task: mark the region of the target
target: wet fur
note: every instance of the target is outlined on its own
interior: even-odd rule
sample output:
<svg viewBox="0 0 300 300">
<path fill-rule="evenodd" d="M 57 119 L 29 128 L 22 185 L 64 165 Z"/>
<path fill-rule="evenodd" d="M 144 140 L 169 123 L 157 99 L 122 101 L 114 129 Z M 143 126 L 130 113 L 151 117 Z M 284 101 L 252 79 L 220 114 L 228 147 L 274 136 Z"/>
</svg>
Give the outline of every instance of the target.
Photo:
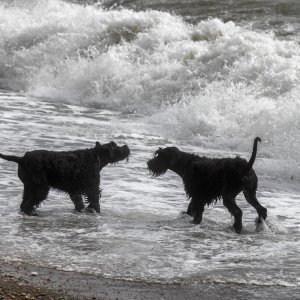
<svg viewBox="0 0 300 300">
<path fill-rule="evenodd" d="M 213 202 L 223 199 L 223 204 L 235 218 L 234 229 L 239 234 L 242 229 L 242 211 L 237 205 L 235 199 L 238 194 L 243 191 L 245 198 L 257 211 L 259 218 L 266 219 L 267 215 L 267 209 L 260 205 L 256 197 L 257 184 L 258 180 L 255 172 L 252 167 L 255 160 L 257 149 L 257 144 L 261 138 L 256 138 L 254 142 L 252 155 L 248 163 L 245 159 L 239 157 L 233 158 L 212 158 L 202 157 L 182 151 L 175 147 L 159 148 L 155 153 L 155 158 L 148 160 L 148 169 L 154 177 L 162 175 L 168 170 L 172 170 L 182 178 L 187 196 L 191 199 L 187 211 L 194 219 L 195 224 L 201 223 L 205 205 L 209 205 Z"/>
<path fill-rule="evenodd" d="M 87 210 L 94 210 L 100 214 L 100 207 L 99 200 L 101 195 L 100 190 L 100 172 L 107 164 L 112 163 L 128 158 L 130 151 L 127 145 L 120 147 L 114 142 L 102 145 L 97 142 L 94 148 L 71 151 L 57 151 L 37 150 L 25 153 L 23 157 L 12 156 L 0 154 L 0 158 L 18 163 L 18 176 L 24 185 L 23 200 L 20 206 L 21 210 L 27 214 L 34 214 L 35 209 L 39 206 L 41 202 L 47 198 L 50 189 L 54 189 L 60 192 L 68 194 L 73 202 L 77 211 L 82 211 L 85 207 L 83 200 L 84 197 L 88 204 Z"/>
</svg>

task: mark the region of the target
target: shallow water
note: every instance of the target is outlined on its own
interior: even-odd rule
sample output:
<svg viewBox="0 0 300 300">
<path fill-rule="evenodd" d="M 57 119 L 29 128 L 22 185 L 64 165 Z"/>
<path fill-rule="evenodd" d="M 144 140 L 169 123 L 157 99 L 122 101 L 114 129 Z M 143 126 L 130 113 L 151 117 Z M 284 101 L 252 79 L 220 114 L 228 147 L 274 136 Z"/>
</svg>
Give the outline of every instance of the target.
<svg viewBox="0 0 300 300">
<path fill-rule="evenodd" d="M 286 10 L 283 1 L 248 1 L 228 2 L 221 7 L 218 3 L 189 1 L 188 10 L 185 1 L 172 6 L 166 1 L 137 2 L 123 1 L 113 7 L 108 0 L 96 6 L 82 6 L 56 0 L 44 1 L 13 1 L 13 5 L 3 1 L 0 5 L 0 100 L 0 129 L 1 153 L 20 155 L 33 149 L 63 150 L 93 147 L 96 140 L 104 143 L 113 140 L 120 144 L 128 144 L 132 153 L 129 161 L 106 167 L 102 173 L 101 186 L 103 190 L 100 215 L 74 212 L 72 204 L 67 196 L 51 192 L 48 198 L 38 210 L 38 217 L 30 217 L 20 214 L 19 207 L 22 195 L 22 185 L 17 176 L 16 164 L 0 160 L 0 187 L 0 257 L 12 260 L 23 260 L 44 265 L 120 278 L 167 282 L 173 281 L 231 283 L 254 285 L 299 287 L 299 247 L 300 243 L 299 216 L 299 191 L 300 171 L 298 162 L 300 147 L 299 99 L 300 81 L 299 10 L 296 2 L 289 1 L 291 9 Z M 232 220 L 227 210 L 219 203 L 206 209 L 201 226 L 192 225 L 190 218 L 183 214 L 188 205 L 180 178 L 170 172 L 159 178 L 152 179 L 146 168 L 146 162 L 158 147 L 174 145 L 185 151 L 216 157 L 241 155 L 249 159 L 255 135 L 262 138 L 254 167 L 259 177 L 258 199 L 268 210 L 268 220 L 261 229 L 255 225 L 256 212 L 238 195 L 238 203 L 244 213 L 244 230 L 241 236 L 231 231 Z"/>
<path fill-rule="evenodd" d="M 267 224 L 258 232 L 255 223 L 256 213 L 240 195 L 238 202 L 244 212 L 244 230 L 242 235 L 235 234 L 231 229 L 232 221 L 227 210 L 220 204 L 206 208 L 202 225 L 196 226 L 191 223 L 191 219 L 182 213 L 186 208 L 188 203 L 184 194 L 181 181 L 174 174 L 168 173 L 162 178 L 152 179 L 147 172 L 145 163 L 157 147 L 173 142 L 147 133 L 147 129 L 138 117 L 131 117 L 110 111 L 93 110 L 74 106 L 53 104 L 14 94 L 2 93 L 0 97 L 1 105 L 1 129 L 4 148 L 2 152 L 20 155 L 33 148 L 41 148 L 59 150 L 93 147 L 95 140 L 105 141 L 114 140 L 121 144 L 126 143 L 131 147 L 132 155 L 129 162 L 106 167 L 103 171 L 101 184 L 103 189 L 101 214 L 76 213 L 70 200 L 66 196 L 51 192 L 48 198 L 38 210 L 38 217 L 24 216 L 18 209 L 22 194 L 22 185 L 16 174 L 16 164 L 1 160 L 0 189 L 1 233 L 2 237 L 0 248 L 1 257 L 13 260 L 19 260 L 72 270 L 103 275 L 114 278 L 139 279 L 164 282 L 176 281 L 233 283 L 278 286 L 299 286 L 299 222 L 298 195 L 260 189 L 258 194 L 260 202 L 268 208 L 269 216 Z M 209 150 L 189 145 L 189 150 L 201 154 Z M 257 164 L 268 159 L 261 157 Z"/>
</svg>

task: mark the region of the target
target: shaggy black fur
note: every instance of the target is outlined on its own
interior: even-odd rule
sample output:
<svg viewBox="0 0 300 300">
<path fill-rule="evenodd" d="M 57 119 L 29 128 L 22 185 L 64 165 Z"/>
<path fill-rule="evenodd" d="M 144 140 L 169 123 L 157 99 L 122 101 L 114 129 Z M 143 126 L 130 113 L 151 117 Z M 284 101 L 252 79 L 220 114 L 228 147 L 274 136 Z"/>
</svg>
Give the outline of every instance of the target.
<svg viewBox="0 0 300 300">
<path fill-rule="evenodd" d="M 55 151 L 39 150 L 28 152 L 22 157 L 12 156 L 0 154 L 0 158 L 18 163 L 18 176 L 24 185 L 23 200 L 20 206 L 21 210 L 27 214 L 34 214 L 36 209 L 42 201 L 46 199 L 50 189 L 54 189 L 68 194 L 73 202 L 77 211 L 82 211 L 85 207 L 82 196 L 86 198 L 88 205 L 87 209 L 91 211 L 95 210 L 96 212 L 100 213 L 100 206 L 99 202 L 100 194 L 100 172 L 108 163 L 115 163 L 129 157 L 130 151 L 127 145 L 120 147 L 114 142 L 101 145 L 97 141 L 94 148 L 72 151 L 63 151 L 59 152 Z"/>
<path fill-rule="evenodd" d="M 189 153 L 183 152 L 175 147 L 159 148 L 155 153 L 155 157 L 149 160 L 147 164 L 150 172 L 155 177 L 163 174 L 168 170 L 172 170 L 182 178 L 187 195 L 191 200 L 187 209 L 187 213 L 193 217 L 195 225 L 201 223 L 204 207 L 222 198 L 224 205 L 234 217 L 235 221 L 233 227 L 236 232 L 240 233 L 242 229 L 242 210 L 237 206 L 235 198 L 242 190 L 246 199 L 256 210 L 260 220 L 267 218 L 267 209 L 260 205 L 256 197 L 257 183 L 257 176 L 252 168 L 257 152 L 257 143 L 262 140 L 257 137 L 254 141 L 253 152 L 249 162 L 239 157 L 233 158 L 223 158 L 219 159 L 215 158 L 200 157 Z"/>
</svg>

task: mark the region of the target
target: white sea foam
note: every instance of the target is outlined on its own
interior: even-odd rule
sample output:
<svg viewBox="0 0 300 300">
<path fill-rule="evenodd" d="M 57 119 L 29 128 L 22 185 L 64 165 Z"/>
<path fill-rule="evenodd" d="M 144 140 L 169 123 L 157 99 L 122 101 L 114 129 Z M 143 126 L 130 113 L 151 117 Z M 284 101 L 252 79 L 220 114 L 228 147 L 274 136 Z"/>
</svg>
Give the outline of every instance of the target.
<svg viewBox="0 0 300 300">
<path fill-rule="evenodd" d="M 249 152 L 253 138 L 258 135 L 264 140 L 264 147 L 260 150 L 279 158 L 297 161 L 300 150 L 300 111 L 299 107 L 300 57 L 300 48 L 297 42 L 280 40 L 270 33 L 258 32 L 216 19 L 207 20 L 194 25 L 186 23 L 178 16 L 156 11 L 137 12 L 125 9 L 115 10 L 104 10 L 100 7 L 80 6 L 56 0 L 43 0 L 24 5 L 12 6 L 0 4 L 1 24 L 0 46 L 1 68 L 0 86 L 26 92 L 52 101 L 117 110 L 123 112 L 138 112 L 146 117 L 145 122 L 158 125 L 153 133 L 176 139 L 185 139 L 209 148 L 225 148 Z M 289 176 L 300 177 L 296 166 Z"/>
</svg>

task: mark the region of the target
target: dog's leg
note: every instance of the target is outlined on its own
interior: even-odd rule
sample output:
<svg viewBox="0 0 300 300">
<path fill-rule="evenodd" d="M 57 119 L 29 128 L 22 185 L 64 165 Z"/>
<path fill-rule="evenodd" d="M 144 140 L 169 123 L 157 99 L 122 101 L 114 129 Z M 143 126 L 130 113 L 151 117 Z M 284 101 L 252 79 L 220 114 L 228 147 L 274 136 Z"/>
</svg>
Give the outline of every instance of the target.
<svg viewBox="0 0 300 300">
<path fill-rule="evenodd" d="M 24 187 L 23 195 L 23 199 L 20 205 L 20 207 L 21 211 L 28 215 L 35 215 L 35 211 L 34 206 L 32 203 L 32 196 Z"/>
<path fill-rule="evenodd" d="M 70 195 L 70 199 L 71 199 L 75 206 L 75 210 L 79 212 L 81 212 L 85 207 L 84 203 L 83 202 L 82 196 L 79 194 L 72 194 L 74 195 Z"/>
<path fill-rule="evenodd" d="M 41 186 L 36 185 L 32 185 L 24 184 L 23 200 L 20 206 L 21 211 L 29 215 L 34 215 L 36 207 L 38 207 L 41 202 L 46 199 L 49 192 L 49 188 L 47 186 L 39 185 Z"/>
<path fill-rule="evenodd" d="M 203 202 L 198 199 L 192 199 L 192 202 L 191 200 L 194 209 L 193 214 L 194 220 L 193 218 L 194 224 L 200 224 L 202 221 L 202 217 L 204 210 L 204 206 Z"/>
<path fill-rule="evenodd" d="M 89 204 L 87 208 L 87 211 L 91 211 L 93 209 L 98 213 L 100 213 L 100 205 L 99 201 L 100 197 L 100 192 L 99 188 L 97 188 L 94 190 L 89 192 L 88 195 L 87 194 Z"/>
<path fill-rule="evenodd" d="M 196 210 L 194 201 L 193 200 L 192 198 L 188 206 L 187 212 L 186 212 L 189 216 L 194 217 L 195 211 Z"/>
<path fill-rule="evenodd" d="M 265 220 L 267 217 L 267 209 L 261 205 L 258 201 L 256 197 L 256 192 L 251 191 L 247 190 L 243 190 L 243 193 L 248 203 L 253 206 L 256 210 L 258 214 L 258 223 L 260 223 L 263 218 Z"/>
<path fill-rule="evenodd" d="M 266 220 L 267 216 L 267 209 L 261 205 L 258 201 L 256 197 L 257 183 L 257 177 L 255 173 L 254 172 L 250 172 L 249 176 L 243 178 L 243 193 L 248 203 L 255 208 L 258 214 L 258 222 L 260 223 L 262 219 Z"/>
<path fill-rule="evenodd" d="M 234 217 L 235 220 L 234 223 L 233 227 L 236 233 L 241 233 L 242 227 L 242 211 L 237 205 L 234 197 L 223 197 L 223 204 Z"/>
</svg>

